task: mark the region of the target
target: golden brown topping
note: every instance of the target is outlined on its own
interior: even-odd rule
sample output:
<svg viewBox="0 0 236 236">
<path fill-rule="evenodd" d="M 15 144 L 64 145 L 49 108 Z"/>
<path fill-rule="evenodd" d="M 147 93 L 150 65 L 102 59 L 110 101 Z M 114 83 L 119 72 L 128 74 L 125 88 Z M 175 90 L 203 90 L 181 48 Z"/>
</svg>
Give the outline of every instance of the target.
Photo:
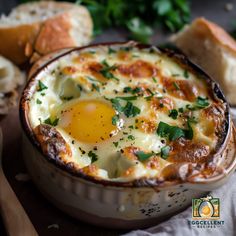
<svg viewBox="0 0 236 236">
<path fill-rule="evenodd" d="M 103 67 L 101 63 L 94 61 L 92 62 L 90 62 L 85 65 L 83 69 L 85 73 L 87 72 L 93 74 L 91 75 L 95 77 L 95 78 L 101 82 L 105 82 L 108 80 L 99 72 L 101 71 Z"/>
<path fill-rule="evenodd" d="M 151 108 L 155 110 L 160 110 L 168 112 L 168 111 L 173 109 L 174 107 L 173 101 L 170 99 L 172 98 L 166 97 L 160 99 L 155 97 L 153 99 L 152 97 L 151 104 Z"/>
<path fill-rule="evenodd" d="M 98 169 L 99 171 L 98 167 L 93 164 L 90 165 L 85 167 L 80 170 L 86 175 L 97 177 L 98 177 Z"/>
<path fill-rule="evenodd" d="M 207 161 L 210 157 L 210 150 L 209 146 L 203 143 L 190 140 L 187 140 L 183 138 L 178 139 L 172 143 L 172 149 L 170 153 L 169 154 L 168 161 L 173 162 L 184 162 L 199 163 L 203 163 Z"/>
<path fill-rule="evenodd" d="M 127 147 L 126 146 L 123 150 L 122 148 L 122 152 L 125 157 L 127 157 L 127 159 L 132 160 L 138 160 L 136 155 L 135 155 L 139 150 L 140 152 L 140 148 L 131 146 Z"/>
<path fill-rule="evenodd" d="M 149 119 L 145 117 L 139 117 L 137 120 L 136 126 L 139 128 L 137 129 L 139 129 L 145 133 L 153 133 L 156 129 L 156 123 L 158 123 L 154 120 Z"/>
<path fill-rule="evenodd" d="M 118 59 L 122 61 L 126 61 L 131 59 L 132 57 L 131 53 L 130 52 L 122 51 L 123 50 L 119 51 L 118 50 L 117 55 Z"/>
<path fill-rule="evenodd" d="M 146 167 L 152 169 L 159 169 L 160 167 L 160 158 L 156 156 L 152 156 L 154 157 L 149 158 L 146 164 Z"/>
<path fill-rule="evenodd" d="M 49 156 L 52 159 L 60 159 L 64 157 L 65 156 L 67 156 L 71 157 L 72 155 L 71 149 L 69 145 L 55 128 L 49 125 L 43 124 L 41 124 L 34 128 L 34 133 L 37 140 L 40 144 L 43 152 L 44 154 Z"/>
<path fill-rule="evenodd" d="M 207 109 L 202 110 L 203 115 L 207 120 L 212 122 L 214 126 L 213 128 L 215 128 L 215 126 L 218 130 L 222 128 L 221 125 L 224 119 L 224 111 L 225 109 L 223 104 L 212 103 L 209 107 L 205 108 Z"/>
<path fill-rule="evenodd" d="M 186 180 L 188 176 L 190 176 L 191 175 L 193 171 L 196 166 L 196 164 L 186 163 L 179 163 L 177 164 L 171 164 L 167 166 L 162 170 L 161 174 L 165 181 L 166 180 L 170 181 L 173 180 Z"/>
<path fill-rule="evenodd" d="M 94 57 L 94 55 L 93 54 L 88 52 L 83 52 L 85 53 L 82 53 L 73 59 L 74 62 L 76 63 L 80 63 L 85 62 L 90 59 L 93 59 Z"/>
<path fill-rule="evenodd" d="M 198 90 L 197 86 L 190 82 L 185 80 L 176 80 L 171 78 L 163 77 L 162 80 L 163 86 L 167 91 L 169 93 L 175 97 L 190 101 L 192 102 L 195 101 L 198 96 Z"/>
<path fill-rule="evenodd" d="M 157 74 L 157 68 L 155 67 L 150 63 L 145 61 L 139 60 L 138 60 L 133 63 L 129 65 L 122 65 L 118 66 L 118 71 L 122 74 L 131 78 L 140 78 L 155 77 Z"/>
<path fill-rule="evenodd" d="M 62 73 L 66 75 L 72 75 L 77 72 L 77 68 L 72 66 L 67 66 L 62 69 Z"/>
</svg>

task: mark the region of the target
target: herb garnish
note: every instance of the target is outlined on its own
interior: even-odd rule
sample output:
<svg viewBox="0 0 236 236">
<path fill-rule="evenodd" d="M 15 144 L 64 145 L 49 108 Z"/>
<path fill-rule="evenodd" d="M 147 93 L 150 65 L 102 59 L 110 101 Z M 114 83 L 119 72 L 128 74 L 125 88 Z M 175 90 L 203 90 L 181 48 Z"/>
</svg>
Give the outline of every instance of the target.
<svg viewBox="0 0 236 236">
<path fill-rule="evenodd" d="M 90 150 L 88 154 L 89 157 L 91 157 L 91 163 L 92 163 L 98 160 L 97 155 L 98 154 L 96 154 Z"/>
<path fill-rule="evenodd" d="M 186 79 L 190 78 L 189 77 L 189 74 L 187 70 L 184 70 L 184 74 L 183 74 Z"/>
<path fill-rule="evenodd" d="M 161 158 L 162 158 L 166 160 L 169 154 L 170 150 L 170 146 L 165 146 L 161 148 Z"/>
<path fill-rule="evenodd" d="M 57 118 L 53 119 L 49 117 L 49 119 L 48 117 L 45 121 L 44 119 L 44 123 L 49 125 L 56 126 L 58 124 L 59 118 Z"/>
<path fill-rule="evenodd" d="M 173 82 L 173 86 L 177 89 L 175 90 L 180 90 L 180 89 L 179 85 L 175 82 Z"/>
<path fill-rule="evenodd" d="M 114 146 L 117 147 L 119 143 L 120 142 L 113 142 Z"/>
<path fill-rule="evenodd" d="M 208 100 L 208 98 L 205 98 L 198 96 L 194 104 L 193 105 L 189 104 L 186 105 L 186 109 L 193 110 L 203 109 L 207 107 L 207 105 L 208 107 L 210 103 L 206 100 Z"/>
<path fill-rule="evenodd" d="M 117 125 L 117 124 L 119 120 L 119 116 L 118 115 L 114 115 L 112 118 L 112 123 L 113 125 Z"/>
<path fill-rule="evenodd" d="M 170 117 L 175 120 L 176 118 L 177 120 L 178 115 L 178 111 L 176 109 L 172 109 L 171 111 L 170 109 L 169 116 Z"/>
<path fill-rule="evenodd" d="M 130 140 L 135 140 L 135 137 L 132 135 L 128 135 L 127 139 L 128 138 Z"/>
<path fill-rule="evenodd" d="M 131 96 L 127 97 L 117 97 L 115 98 L 128 101 L 132 100 L 136 100 L 137 98 L 137 96 Z"/>
<path fill-rule="evenodd" d="M 153 82 L 156 83 L 157 83 L 157 81 L 155 77 L 152 77 Z"/>
<path fill-rule="evenodd" d="M 94 35 L 100 34 L 105 29 L 111 27 L 123 27 L 127 28 L 130 32 L 132 38 L 139 41 L 144 42 L 148 42 L 150 37 L 152 33 L 152 28 L 156 26 L 157 24 L 163 26 L 167 27 L 170 31 L 174 31 L 178 30 L 183 27 L 184 24 L 188 22 L 190 18 L 190 14 L 189 1 L 185 0 L 154 0 L 144 1 L 146 0 L 133 1 L 115 0 L 117 1 L 108 0 L 110 1 L 98 0 L 77 0 L 77 4 L 81 4 L 86 6 L 90 12 L 93 19 L 94 25 Z"/>
<path fill-rule="evenodd" d="M 100 72 L 105 78 L 109 79 L 113 79 L 117 81 L 119 81 L 119 79 L 114 76 L 111 72 L 112 71 L 118 68 L 116 67 L 118 66 L 114 65 L 110 66 L 105 59 L 102 62 L 103 67 L 100 71 Z"/>
<path fill-rule="evenodd" d="M 139 114 L 140 114 L 140 109 L 132 104 L 130 101 L 127 101 L 126 105 L 124 106 L 121 105 L 119 101 L 119 98 L 114 98 L 110 100 L 112 103 L 113 108 L 118 112 L 120 113 L 124 113 L 126 116 L 127 117 L 134 117 Z"/>
<path fill-rule="evenodd" d="M 128 101 L 125 107 L 123 107 L 123 112 L 126 116 L 126 117 L 130 118 L 128 117 L 134 117 L 139 114 L 140 114 L 140 109 L 132 104 L 132 103 Z"/>
<path fill-rule="evenodd" d="M 137 151 L 135 154 L 137 157 L 139 161 L 144 161 L 151 157 L 152 156 L 156 154 L 152 152 L 150 153 L 146 153 L 142 151 Z"/>
<path fill-rule="evenodd" d="M 166 137 L 170 140 L 168 141 L 173 141 L 181 137 L 183 137 L 187 139 L 192 139 L 193 137 L 193 132 L 192 128 L 190 124 L 192 122 L 188 121 L 187 124 L 188 129 L 184 129 L 180 128 L 177 126 L 172 126 L 168 124 L 161 121 L 158 126 L 157 130 L 157 134 L 162 137 Z"/>
<path fill-rule="evenodd" d="M 42 104 L 42 101 L 38 99 L 36 101 L 37 104 Z"/>
<path fill-rule="evenodd" d="M 48 89 L 48 88 L 44 83 L 39 80 L 38 83 L 38 90 L 36 91 L 42 91 L 46 89 Z"/>
</svg>

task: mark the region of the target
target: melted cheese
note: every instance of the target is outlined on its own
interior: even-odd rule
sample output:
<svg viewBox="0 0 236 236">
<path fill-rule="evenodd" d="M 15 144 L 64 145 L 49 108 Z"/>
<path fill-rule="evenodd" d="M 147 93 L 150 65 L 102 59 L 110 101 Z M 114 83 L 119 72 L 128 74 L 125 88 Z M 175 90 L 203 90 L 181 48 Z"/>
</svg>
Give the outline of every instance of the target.
<svg viewBox="0 0 236 236">
<path fill-rule="evenodd" d="M 166 146 L 170 156 L 176 145 L 182 145 L 161 136 L 156 131 L 161 121 L 169 125 L 178 127 L 184 130 L 188 129 L 187 117 L 198 121 L 190 124 L 193 131 L 192 145 L 201 143 L 211 153 L 216 148 L 217 138 L 214 119 L 206 121 L 203 111 L 206 107 L 193 110 L 185 108 L 194 106 L 198 97 L 207 98 L 208 107 L 214 102 L 208 92 L 205 82 L 190 71 L 188 71 L 172 59 L 158 51 L 152 52 L 146 49 L 124 48 L 99 46 L 95 48 L 91 48 L 73 52 L 60 58 L 48 66 L 42 73 L 38 75 L 38 79 L 45 86 L 40 88 L 38 84 L 30 102 L 30 109 L 29 116 L 32 129 L 49 119 L 58 121 L 55 127 L 70 146 L 72 151 L 72 157 L 64 157 L 66 162 L 72 162 L 86 173 L 93 176 L 114 181 L 127 181 L 143 177 L 152 178 L 161 178 L 163 168 L 173 163 L 162 152 Z M 169 113 L 174 109 L 179 112 L 175 120 Z M 144 160 L 140 157 L 139 153 L 151 155 Z M 187 160 L 192 163 L 191 157 Z"/>
</svg>

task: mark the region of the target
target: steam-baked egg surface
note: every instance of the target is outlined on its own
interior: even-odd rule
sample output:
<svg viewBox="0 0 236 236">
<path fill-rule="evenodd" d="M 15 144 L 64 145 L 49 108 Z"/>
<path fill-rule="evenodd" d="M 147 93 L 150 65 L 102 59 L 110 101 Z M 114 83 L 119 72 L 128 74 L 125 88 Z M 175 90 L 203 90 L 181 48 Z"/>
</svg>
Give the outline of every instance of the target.
<svg viewBox="0 0 236 236">
<path fill-rule="evenodd" d="M 155 48 L 141 49 L 136 47 L 108 46 L 97 46 L 73 51 L 49 64 L 45 69 L 38 74 L 33 94 L 29 102 L 29 120 L 36 139 L 45 155 L 49 157 L 97 179 L 101 179 L 124 182 L 142 178 L 154 178 L 161 181 L 187 177 L 190 170 L 204 170 L 203 174 L 208 175 L 212 174 L 217 166 L 217 163 L 212 161 L 224 133 L 225 105 L 220 99 L 215 98 L 211 90 L 204 79 L 187 66 Z M 183 166 L 187 166 L 184 170 Z"/>
</svg>

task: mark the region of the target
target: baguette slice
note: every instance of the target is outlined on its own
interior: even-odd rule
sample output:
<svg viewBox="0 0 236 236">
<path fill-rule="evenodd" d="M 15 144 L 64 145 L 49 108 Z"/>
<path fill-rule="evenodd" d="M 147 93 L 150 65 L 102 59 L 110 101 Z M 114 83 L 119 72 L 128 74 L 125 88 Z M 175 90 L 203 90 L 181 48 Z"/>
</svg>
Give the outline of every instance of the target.
<svg viewBox="0 0 236 236">
<path fill-rule="evenodd" d="M 27 61 L 33 56 L 34 61 L 39 56 L 44 55 L 55 50 L 63 48 L 87 45 L 91 41 L 93 24 L 90 15 L 86 8 L 71 3 L 44 1 L 34 2 L 19 5 L 18 7 L 14 8 L 8 16 L 1 16 L 0 23 L 0 53 L 17 64 L 22 64 Z"/>
<path fill-rule="evenodd" d="M 1 56 L 0 57 L 0 114 L 7 114 L 11 107 L 16 106 L 17 102 L 18 95 L 17 88 L 25 82 L 25 75 L 11 62 L 5 58 Z"/>
<path fill-rule="evenodd" d="M 199 18 L 194 20 L 191 25 L 187 26 L 181 31 L 172 37 L 171 36 L 171 41 L 175 43 L 177 47 L 181 49 L 193 62 L 197 64 L 201 67 L 214 79 L 219 83 L 223 90 L 227 98 L 228 102 L 232 105 L 236 105 L 236 41 L 226 32 L 219 26 L 203 18 Z"/>
</svg>

